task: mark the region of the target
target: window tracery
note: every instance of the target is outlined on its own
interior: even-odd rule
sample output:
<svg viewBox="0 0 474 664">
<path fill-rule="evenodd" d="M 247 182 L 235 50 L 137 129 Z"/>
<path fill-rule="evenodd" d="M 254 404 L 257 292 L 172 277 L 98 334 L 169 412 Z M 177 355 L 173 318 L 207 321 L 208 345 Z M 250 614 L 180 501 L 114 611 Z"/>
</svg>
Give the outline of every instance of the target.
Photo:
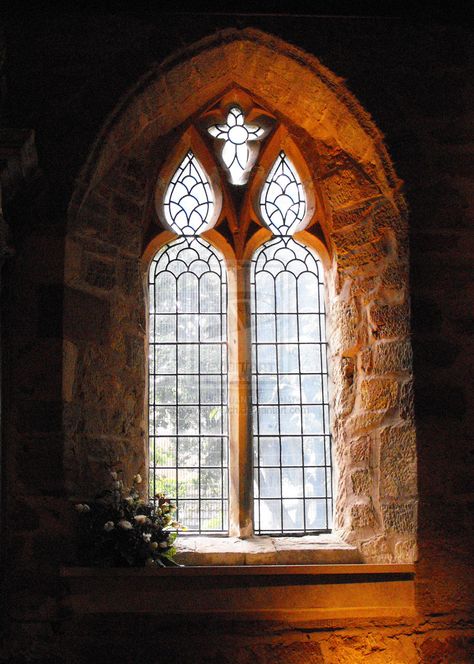
<svg viewBox="0 0 474 664">
<path fill-rule="evenodd" d="M 243 112 L 240 107 L 234 106 L 228 111 L 226 123 L 222 124 L 211 125 L 207 130 L 210 135 L 219 140 L 224 140 L 224 145 L 221 153 L 222 159 L 229 172 L 229 179 L 232 184 L 240 185 L 246 183 L 246 175 L 250 164 L 251 154 L 249 147 L 249 142 L 260 140 L 265 135 L 265 130 L 262 126 L 246 124 Z"/>
<path fill-rule="evenodd" d="M 297 170 L 283 148 L 279 149 L 260 186 L 253 180 L 248 187 L 261 189 L 255 219 L 276 237 L 257 247 L 246 270 L 250 288 L 250 308 L 248 312 L 252 350 L 244 360 L 252 367 L 248 377 L 253 409 L 253 444 L 254 476 L 242 479 L 254 486 L 254 531 L 260 534 L 300 534 L 330 530 L 332 517 L 332 488 L 322 265 L 312 250 L 291 237 L 308 224 L 310 216 L 305 189 Z M 150 492 L 165 492 L 177 501 L 179 519 L 194 533 L 227 532 L 230 511 L 228 477 L 232 456 L 228 451 L 227 386 L 226 268 L 221 258 L 221 266 L 212 268 L 213 279 L 204 279 L 219 252 L 199 235 L 209 230 L 215 212 L 213 191 L 209 176 L 193 150 L 189 147 L 163 193 L 163 215 L 167 225 L 180 238 L 166 244 L 156 255 L 150 267 L 150 358 L 149 362 L 150 400 Z M 261 126 L 246 123 L 243 110 L 235 104 L 229 107 L 226 124 L 207 124 L 205 132 L 224 143 L 222 150 L 216 144 L 231 184 L 242 184 L 248 177 L 249 162 L 254 159 L 247 144 L 264 138 L 268 130 Z M 202 360 L 211 342 L 219 344 L 220 360 L 211 370 Z M 205 308 L 212 291 L 221 293 L 220 309 L 212 314 Z M 214 438 L 215 466 L 206 465 L 210 436 Z M 217 339 L 207 338 L 208 318 L 216 318 Z M 243 416 L 244 404 L 231 411 L 231 418 Z M 216 380 L 216 391 L 209 409 L 206 401 Z M 218 194 L 225 198 L 222 177 Z M 212 260 L 203 258 L 203 252 L 212 255 Z"/>
</svg>

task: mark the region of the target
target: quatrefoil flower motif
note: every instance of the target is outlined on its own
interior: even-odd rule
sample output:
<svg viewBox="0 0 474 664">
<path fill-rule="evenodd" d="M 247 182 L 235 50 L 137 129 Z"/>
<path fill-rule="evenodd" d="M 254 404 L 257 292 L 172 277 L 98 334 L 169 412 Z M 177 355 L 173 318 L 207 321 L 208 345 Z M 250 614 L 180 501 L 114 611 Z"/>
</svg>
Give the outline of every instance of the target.
<svg viewBox="0 0 474 664">
<path fill-rule="evenodd" d="M 226 124 L 217 124 L 209 127 L 208 131 L 213 137 L 224 141 L 224 145 L 221 152 L 222 159 L 229 172 L 231 184 L 239 185 L 244 184 L 247 180 L 249 172 L 257 154 L 253 154 L 249 146 L 249 142 L 257 141 L 261 139 L 265 133 L 265 129 L 259 126 L 246 124 L 243 112 L 238 106 L 230 108 L 227 118 Z"/>
</svg>

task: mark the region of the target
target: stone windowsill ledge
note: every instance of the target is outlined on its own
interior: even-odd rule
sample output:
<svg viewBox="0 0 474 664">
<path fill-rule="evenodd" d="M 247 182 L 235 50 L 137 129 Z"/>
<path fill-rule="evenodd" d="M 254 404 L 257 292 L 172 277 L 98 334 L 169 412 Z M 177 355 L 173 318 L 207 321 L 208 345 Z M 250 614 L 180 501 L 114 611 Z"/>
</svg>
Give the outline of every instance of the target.
<svg viewBox="0 0 474 664">
<path fill-rule="evenodd" d="M 414 566 L 406 564 L 394 565 L 368 565 L 359 563 L 332 565 L 278 565 L 196 566 L 177 568 L 118 568 L 110 569 L 66 567 L 60 572 L 69 590 L 63 601 L 65 608 L 77 615 L 104 613 L 151 614 L 165 616 L 181 616 L 186 620 L 192 617 L 213 616 L 221 619 L 258 620 L 274 620 L 301 623 L 324 620 L 352 620 L 356 618 L 387 617 L 405 617 L 414 615 Z"/>
<path fill-rule="evenodd" d="M 233 537 L 180 536 L 176 543 L 178 552 L 176 558 L 177 562 L 186 565 L 204 566 L 209 565 L 237 566 L 244 565 L 288 565 L 329 564 L 350 564 L 363 563 L 356 547 L 344 542 L 335 535 L 327 535 L 292 537 L 279 537 L 261 536 L 244 539 Z"/>
</svg>

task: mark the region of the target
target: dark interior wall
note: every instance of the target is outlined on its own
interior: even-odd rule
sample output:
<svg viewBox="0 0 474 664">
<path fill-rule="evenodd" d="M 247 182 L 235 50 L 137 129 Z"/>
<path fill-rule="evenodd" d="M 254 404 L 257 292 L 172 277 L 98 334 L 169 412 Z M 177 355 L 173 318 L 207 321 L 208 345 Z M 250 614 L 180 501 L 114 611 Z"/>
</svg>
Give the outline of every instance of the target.
<svg viewBox="0 0 474 664">
<path fill-rule="evenodd" d="M 317 56 L 324 65 L 341 77 L 384 134 L 399 177 L 403 178 L 410 211 L 411 279 L 419 496 L 419 562 L 417 566 L 417 620 L 403 625 L 354 625 L 355 637 L 341 629 L 331 661 L 355 661 L 362 652 L 382 654 L 367 661 L 418 661 L 389 659 L 396 639 L 410 638 L 420 662 L 470 662 L 474 656 L 470 646 L 472 595 L 470 568 L 472 553 L 473 371 L 474 367 L 473 276 L 474 241 L 472 232 L 474 158 L 472 128 L 473 71 L 472 34 L 459 22 L 446 23 L 384 18 L 258 16 L 148 15 L 130 14 L 63 15 L 20 13 L 6 22 L 7 91 L 2 120 L 3 126 L 35 128 L 40 170 L 6 208 L 15 254 L 3 269 L 3 306 L 4 484 L 7 518 L 3 538 L 6 543 L 8 599 L 5 662 L 13 649 L 22 662 L 57 652 L 58 643 L 67 645 L 67 618 L 57 608 L 62 591 L 57 566 L 71 557 L 62 474 L 61 408 L 63 243 L 67 206 L 79 171 L 103 123 L 123 95 L 150 66 L 181 47 L 222 28 L 251 26 L 278 36 Z M 281 636 L 254 638 L 245 627 L 238 650 L 225 629 L 214 625 L 202 651 L 203 660 L 221 662 L 323 661 L 319 642 L 291 645 Z M 88 627 L 88 644 L 99 643 L 114 626 Z M 192 652 L 192 643 L 201 627 L 182 636 L 184 651 Z M 167 661 L 187 661 L 184 656 L 174 656 L 170 647 Z"/>
</svg>

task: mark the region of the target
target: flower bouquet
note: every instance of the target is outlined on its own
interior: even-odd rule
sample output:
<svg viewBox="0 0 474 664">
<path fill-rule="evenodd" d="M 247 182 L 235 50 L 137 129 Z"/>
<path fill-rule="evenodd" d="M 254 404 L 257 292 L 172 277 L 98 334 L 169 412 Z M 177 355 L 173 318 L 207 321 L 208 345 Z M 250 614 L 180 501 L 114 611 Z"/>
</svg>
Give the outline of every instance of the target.
<svg viewBox="0 0 474 664">
<path fill-rule="evenodd" d="M 176 509 L 169 499 L 162 495 L 155 496 L 155 502 L 148 503 L 141 499 L 137 487 L 142 481 L 141 475 L 134 475 L 131 491 L 125 491 L 124 485 L 117 472 L 111 471 L 111 488 L 99 493 L 92 502 L 75 504 L 75 509 L 79 513 L 81 534 L 79 549 L 80 563 L 89 566 L 111 567 L 160 566 L 180 566 L 172 559 L 176 552 L 173 544 L 179 529 L 184 530 L 172 517 Z"/>
</svg>

